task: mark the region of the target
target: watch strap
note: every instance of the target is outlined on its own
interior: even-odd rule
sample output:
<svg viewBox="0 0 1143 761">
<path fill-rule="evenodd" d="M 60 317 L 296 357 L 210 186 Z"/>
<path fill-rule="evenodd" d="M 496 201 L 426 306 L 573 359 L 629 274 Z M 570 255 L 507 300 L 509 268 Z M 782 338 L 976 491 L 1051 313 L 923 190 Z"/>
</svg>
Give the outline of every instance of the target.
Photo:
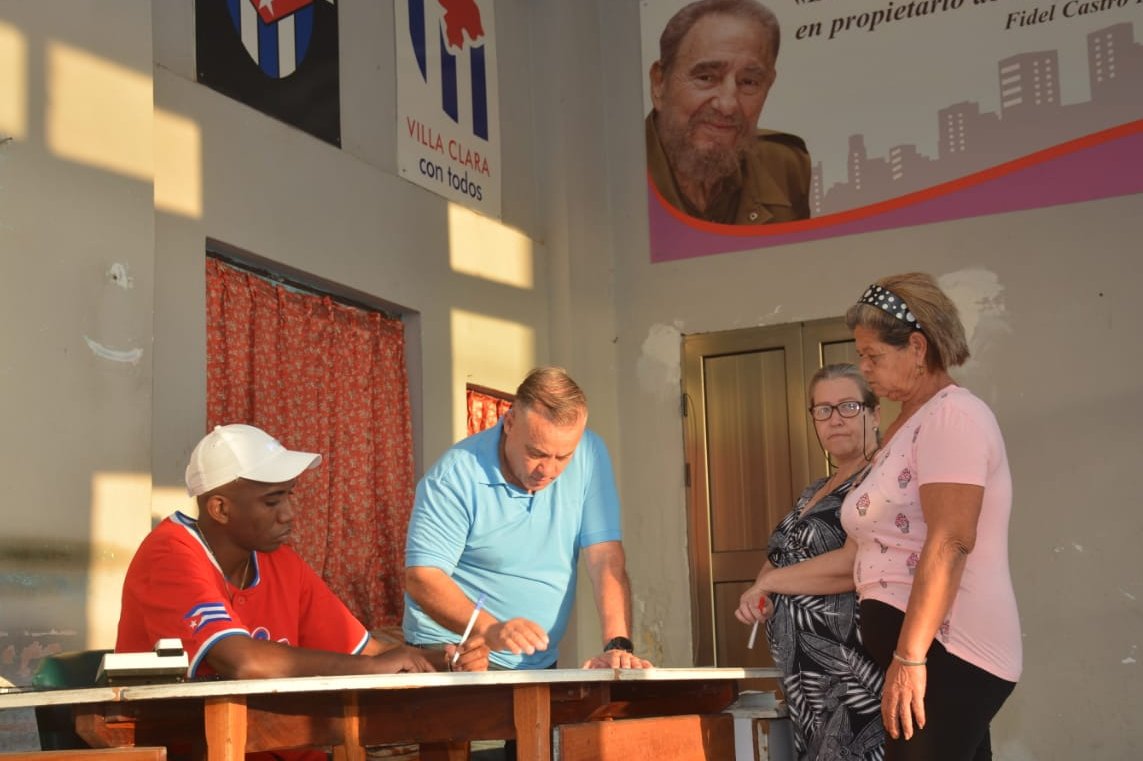
<svg viewBox="0 0 1143 761">
<path fill-rule="evenodd" d="M 622 650 L 628 652 L 633 652 L 634 648 L 632 641 L 628 637 L 619 636 L 611 639 L 604 645 L 604 652 L 615 650 Z"/>
</svg>

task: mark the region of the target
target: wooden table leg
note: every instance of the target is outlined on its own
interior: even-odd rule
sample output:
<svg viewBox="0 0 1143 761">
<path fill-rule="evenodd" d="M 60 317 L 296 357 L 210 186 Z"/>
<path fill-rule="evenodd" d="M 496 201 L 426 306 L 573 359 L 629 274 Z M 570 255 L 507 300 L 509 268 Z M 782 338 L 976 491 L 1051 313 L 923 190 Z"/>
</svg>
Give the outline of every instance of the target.
<svg viewBox="0 0 1143 761">
<path fill-rule="evenodd" d="M 513 688 L 513 707 L 517 746 L 517 761 L 551 761 L 551 717 L 550 684 L 519 684 Z"/>
<path fill-rule="evenodd" d="M 360 709 L 357 692 L 351 691 L 346 691 L 343 698 L 343 730 L 344 739 L 343 744 L 333 747 L 333 761 L 366 761 L 366 752 L 360 740 Z"/>
<path fill-rule="evenodd" d="M 206 697 L 204 719 L 208 761 L 244 761 L 247 735 L 247 709 L 245 696 Z"/>
</svg>

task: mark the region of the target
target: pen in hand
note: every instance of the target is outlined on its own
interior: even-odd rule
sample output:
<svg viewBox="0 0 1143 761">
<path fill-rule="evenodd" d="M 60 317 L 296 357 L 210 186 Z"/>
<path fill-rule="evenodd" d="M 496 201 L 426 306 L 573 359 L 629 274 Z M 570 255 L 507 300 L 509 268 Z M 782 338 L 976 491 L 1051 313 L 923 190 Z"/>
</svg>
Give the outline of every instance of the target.
<svg viewBox="0 0 1143 761">
<path fill-rule="evenodd" d="M 461 646 L 465 643 L 471 633 L 483 604 L 485 598 L 482 593 L 478 598 L 477 602 L 455 651 L 451 661 L 451 665 L 456 665 L 459 659 Z"/>
<path fill-rule="evenodd" d="M 751 632 L 748 639 L 747 646 L 748 649 L 753 649 L 761 620 L 759 619 L 755 619 Z M 764 596 L 760 598 L 758 605 L 759 611 L 765 614 L 765 609 L 766 597 Z"/>
</svg>

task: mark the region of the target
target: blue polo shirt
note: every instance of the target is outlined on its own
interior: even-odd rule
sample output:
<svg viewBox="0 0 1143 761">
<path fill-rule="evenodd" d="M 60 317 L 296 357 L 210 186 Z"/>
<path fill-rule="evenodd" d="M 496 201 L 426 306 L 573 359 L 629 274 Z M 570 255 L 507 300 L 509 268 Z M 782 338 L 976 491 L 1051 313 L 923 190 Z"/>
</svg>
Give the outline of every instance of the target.
<svg viewBox="0 0 1143 761">
<path fill-rule="evenodd" d="M 435 567 L 445 571 L 473 602 L 483 593 L 485 609 L 500 622 L 519 616 L 534 621 L 549 632 L 549 647 L 530 656 L 494 651 L 489 659 L 498 666 L 516 669 L 539 669 L 551 666 L 558 658 L 558 644 L 566 629 L 575 594 L 579 548 L 621 538 L 619 503 L 608 452 L 601 438 L 586 429 L 566 469 L 547 487 L 533 494 L 506 482 L 499 465 L 501 424 L 467 438 L 450 448 L 419 482 L 407 536 L 406 565 Z M 406 641 L 415 644 L 454 643 L 460 636 L 434 622 L 406 593 L 403 629 Z"/>
</svg>

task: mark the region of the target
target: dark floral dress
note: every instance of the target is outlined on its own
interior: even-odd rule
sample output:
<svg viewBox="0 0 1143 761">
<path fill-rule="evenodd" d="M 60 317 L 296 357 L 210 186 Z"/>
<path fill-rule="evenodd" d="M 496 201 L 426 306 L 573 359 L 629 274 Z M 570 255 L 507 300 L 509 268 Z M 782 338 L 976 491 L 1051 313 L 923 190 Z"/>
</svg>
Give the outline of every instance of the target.
<svg viewBox="0 0 1143 761">
<path fill-rule="evenodd" d="M 780 680 L 793 725 L 798 758 L 813 761 L 833 761 L 837 759 L 882 760 L 884 736 L 880 714 L 883 674 L 864 651 L 859 634 L 857 601 L 854 592 L 835 595 L 773 595 L 774 614 L 767 624 L 767 634 L 775 665 L 784 676 Z M 792 511 L 780 522 L 769 540 L 768 557 L 774 567 L 785 567 L 842 547 L 846 539 L 839 515 L 843 499 L 863 470 L 828 494 L 803 515 L 801 509 L 825 483 L 825 478 L 808 485 Z"/>
</svg>

